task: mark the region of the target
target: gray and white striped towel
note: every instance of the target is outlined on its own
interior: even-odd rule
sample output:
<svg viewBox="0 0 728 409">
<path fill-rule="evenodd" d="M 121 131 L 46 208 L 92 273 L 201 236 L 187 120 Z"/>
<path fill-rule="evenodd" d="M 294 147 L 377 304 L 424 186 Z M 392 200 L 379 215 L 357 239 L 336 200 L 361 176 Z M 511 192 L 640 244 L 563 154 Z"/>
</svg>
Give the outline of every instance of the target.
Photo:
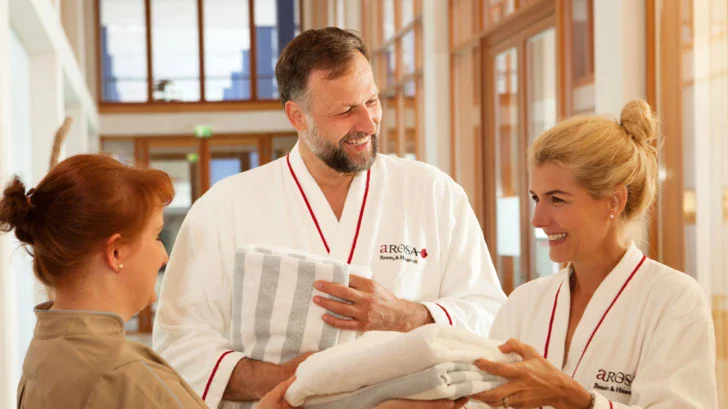
<svg viewBox="0 0 728 409">
<path fill-rule="evenodd" d="M 322 280 L 348 286 L 351 273 L 371 279 L 371 271 L 365 267 L 351 266 L 339 261 L 294 250 L 275 247 L 245 246 L 236 250 L 233 284 L 231 335 L 234 350 L 242 352 L 251 359 L 275 363 L 283 363 L 305 352 L 319 351 L 356 339 L 356 331 L 339 330 L 325 324 L 321 318 L 327 311 L 312 302 L 313 296 L 317 295 L 334 298 L 314 289 L 314 281 Z M 251 402 L 243 403 L 224 402 L 224 408 L 245 408 L 253 406 Z"/>
</svg>

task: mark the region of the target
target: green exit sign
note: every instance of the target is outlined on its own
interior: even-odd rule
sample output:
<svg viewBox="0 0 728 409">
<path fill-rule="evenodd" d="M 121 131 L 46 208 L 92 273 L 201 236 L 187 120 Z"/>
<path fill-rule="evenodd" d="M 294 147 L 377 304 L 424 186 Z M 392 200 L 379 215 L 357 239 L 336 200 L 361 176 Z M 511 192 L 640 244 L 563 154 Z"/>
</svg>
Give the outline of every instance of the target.
<svg viewBox="0 0 728 409">
<path fill-rule="evenodd" d="M 208 138 L 212 137 L 213 132 L 212 128 L 213 127 L 200 125 L 195 127 L 194 132 L 195 137 L 200 138 Z"/>
</svg>

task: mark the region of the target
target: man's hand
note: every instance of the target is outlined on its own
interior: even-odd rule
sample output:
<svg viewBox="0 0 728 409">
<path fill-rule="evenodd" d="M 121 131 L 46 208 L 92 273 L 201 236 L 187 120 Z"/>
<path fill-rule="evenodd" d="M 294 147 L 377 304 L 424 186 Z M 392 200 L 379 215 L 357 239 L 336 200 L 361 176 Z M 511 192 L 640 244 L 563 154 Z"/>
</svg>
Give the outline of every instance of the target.
<svg viewBox="0 0 728 409">
<path fill-rule="evenodd" d="M 231 375 L 223 395 L 223 400 L 242 401 L 253 401 L 258 400 L 271 391 L 282 382 L 292 377 L 300 363 L 313 354 L 313 352 L 308 352 L 279 365 L 246 358 L 241 359 L 237 364 Z"/>
<path fill-rule="evenodd" d="M 324 322 L 331 326 L 342 329 L 361 331 L 369 331 L 374 330 L 407 332 L 424 325 L 435 322 L 426 307 L 422 304 L 400 299 L 385 288 L 372 280 L 351 274 L 349 287 L 325 281 L 319 281 L 315 282 L 315 288 L 324 293 L 350 301 L 349 303 L 333 300 L 315 295 L 313 302 L 331 312 L 352 318 L 352 320 L 338 319 L 328 313 L 323 316 Z"/>
<path fill-rule="evenodd" d="M 307 352 L 296 357 L 282 364 L 283 370 L 283 376 L 287 378 L 294 376 L 298 366 L 309 357 L 316 352 Z"/>
</svg>

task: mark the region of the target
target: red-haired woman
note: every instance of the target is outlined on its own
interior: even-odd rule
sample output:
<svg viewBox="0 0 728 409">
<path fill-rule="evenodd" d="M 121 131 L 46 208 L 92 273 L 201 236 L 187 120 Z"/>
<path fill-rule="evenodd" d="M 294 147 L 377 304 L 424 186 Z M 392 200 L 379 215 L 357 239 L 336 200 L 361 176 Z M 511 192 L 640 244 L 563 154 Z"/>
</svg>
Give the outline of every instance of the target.
<svg viewBox="0 0 728 409">
<path fill-rule="evenodd" d="M 33 338 L 25 358 L 18 394 L 18 409 L 63 408 L 67 409 L 208 408 L 205 404 L 179 375 L 151 349 L 125 338 L 124 322 L 156 300 L 155 283 L 158 271 L 169 258 L 158 236 L 163 227 L 163 210 L 172 200 L 174 192 L 170 176 L 159 170 L 130 168 L 109 157 L 98 155 L 78 155 L 61 162 L 33 189 L 28 190 L 16 176 L 7 185 L 0 201 L 0 231 L 15 231 L 15 235 L 33 254 L 35 277 L 54 290 L 55 299 L 35 307 L 37 322 Z M 392 401 L 383 403 L 379 408 L 443 409 L 463 407 L 466 399 L 457 402 L 447 401 L 420 402 Z M 258 409 L 291 408 L 282 397 L 293 379 L 279 385 L 261 400 Z"/>
<path fill-rule="evenodd" d="M 0 202 L 0 230 L 8 232 L 14 229 L 16 237 L 32 252 L 35 276 L 54 290 L 56 300 L 36 306 L 37 322 L 33 338 L 26 356 L 18 392 L 18 408 L 207 408 L 204 403 L 178 374 L 160 357 L 150 349 L 125 338 L 124 322 L 156 299 L 155 282 L 158 271 L 169 258 L 158 236 L 163 227 L 162 209 L 173 199 L 174 191 L 169 175 L 157 170 L 129 168 L 108 157 L 97 155 L 78 155 L 61 162 L 35 188 L 27 191 L 19 178 L 13 178 L 7 186 Z M 284 385 L 275 392 L 282 396 Z"/>
</svg>

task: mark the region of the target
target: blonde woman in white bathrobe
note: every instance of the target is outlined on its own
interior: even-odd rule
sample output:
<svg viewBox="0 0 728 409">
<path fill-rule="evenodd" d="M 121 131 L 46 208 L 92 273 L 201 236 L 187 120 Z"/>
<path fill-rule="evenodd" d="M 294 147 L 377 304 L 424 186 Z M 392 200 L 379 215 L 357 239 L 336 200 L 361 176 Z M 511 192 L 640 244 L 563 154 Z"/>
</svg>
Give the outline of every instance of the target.
<svg viewBox="0 0 728 409">
<path fill-rule="evenodd" d="M 532 225 L 548 234 L 551 260 L 568 265 L 560 272 L 522 285 L 513 292 L 495 319 L 490 335 L 491 339 L 510 340 L 500 349 L 521 354 L 523 362 L 507 365 L 478 360 L 481 369 L 508 378 L 508 384 L 473 397 L 496 407 L 531 408 L 545 407 L 585 409 L 650 408 L 717 409 L 714 329 L 707 300 L 701 288 L 693 278 L 648 258 L 624 235 L 627 225 L 641 219 L 654 200 L 657 182 L 657 151 L 653 146 L 657 125 L 649 107 L 644 101 L 630 101 L 623 109 L 619 123 L 603 117 L 576 117 L 560 123 L 539 137 L 529 150 L 530 189 L 535 205 Z"/>
</svg>

